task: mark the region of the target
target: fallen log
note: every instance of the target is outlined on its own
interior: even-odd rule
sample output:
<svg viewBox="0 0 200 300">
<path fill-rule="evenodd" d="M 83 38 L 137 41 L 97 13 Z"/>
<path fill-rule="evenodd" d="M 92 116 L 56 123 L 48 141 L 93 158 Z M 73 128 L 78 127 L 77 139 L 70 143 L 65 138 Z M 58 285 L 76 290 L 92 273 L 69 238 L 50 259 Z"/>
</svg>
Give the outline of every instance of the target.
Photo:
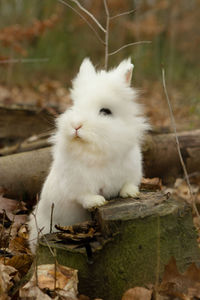
<svg viewBox="0 0 200 300">
<path fill-rule="evenodd" d="M 53 127 L 54 127 L 54 116 L 52 112 L 53 110 L 50 113 L 50 109 L 43 109 L 25 105 L 14 105 L 8 106 L 0 104 L 0 142 L 2 145 L 10 143 L 24 140 L 32 135 L 47 131 Z"/>
<path fill-rule="evenodd" d="M 0 186 L 7 190 L 7 196 L 14 197 L 28 193 L 30 196 L 34 196 L 40 191 L 42 183 L 48 171 L 51 160 L 50 147 L 1 157 L 0 158 Z M 183 176 L 182 168 L 176 146 L 175 140 L 173 134 L 161 134 L 157 135 L 148 135 L 143 147 L 144 163 L 145 177 L 160 177 L 164 183 L 169 183 L 179 176 Z M 178 134 L 178 139 L 179 137 L 181 151 L 188 173 L 200 172 L 200 130 L 195 130 L 193 131 L 183 132 Z"/>
<path fill-rule="evenodd" d="M 5 191 L 5 195 L 9 196 L 14 198 L 27 196 L 32 198 L 36 196 L 37 193 L 39 193 L 43 182 L 48 172 L 49 167 L 51 160 L 51 147 L 42 149 L 16 154 L 6 156 L 0 158 L 0 185 Z"/>
<path fill-rule="evenodd" d="M 143 148 L 144 162 L 145 175 L 148 177 L 158 177 L 162 178 L 164 182 L 168 183 L 173 182 L 175 178 L 183 175 L 183 171 L 178 153 L 174 133 L 166 134 L 148 135 L 145 143 Z M 187 170 L 189 174 L 197 171 L 200 172 L 200 129 L 178 133 L 178 138 L 180 145 L 180 150 Z"/>
</svg>

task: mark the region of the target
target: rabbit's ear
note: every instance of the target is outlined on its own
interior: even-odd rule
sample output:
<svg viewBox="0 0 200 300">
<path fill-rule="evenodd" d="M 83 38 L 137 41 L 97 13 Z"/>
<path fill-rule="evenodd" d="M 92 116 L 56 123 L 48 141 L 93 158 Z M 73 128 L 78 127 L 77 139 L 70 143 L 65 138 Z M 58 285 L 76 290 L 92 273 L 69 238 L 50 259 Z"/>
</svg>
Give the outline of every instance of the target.
<svg viewBox="0 0 200 300">
<path fill-rule="evenodd" d="M 89 58 L 85 58 L 82 63 L 80 67 L 79 74 L 79 75 L 83 76 L 81 75 L 86 75 L 95 74 L 96 72 L 94 67 L 90 59 Z"/>
<path fill-rule="evenodd" d="M 121 76 L 123 76 L 123 78 L 128 85 L 132 84 L 131 83 L 132 75 L 132 73 L 134 66 L 131 62 L 131 59 L 129 58 L 127 59 L 122 61 L 119 65 L 116 70 L 119 74 Z"/>
</svg>

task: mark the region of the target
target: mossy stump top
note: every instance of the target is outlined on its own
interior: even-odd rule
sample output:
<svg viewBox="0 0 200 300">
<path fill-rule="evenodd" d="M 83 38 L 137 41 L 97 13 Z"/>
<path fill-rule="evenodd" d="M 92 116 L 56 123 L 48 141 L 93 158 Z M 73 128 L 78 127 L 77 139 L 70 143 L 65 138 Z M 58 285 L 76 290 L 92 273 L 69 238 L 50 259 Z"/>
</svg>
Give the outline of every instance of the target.
<svg viewBox="0 0 200 300">
<path fill-rule="evenodd" d="M 167 196 L 160 192 L 141 192 L 139 199 L 114 199 L 104 206 L 97 208 L 93 215 L 99 227 L 101 235 L 93 241 L 89 241 L 84 244 L 75 245 L 61 241 L 57 233 L 46 235 L 50 247 L 56 250 L 57 259 L 59 263 L 79 270 L 79 292 L 94 298 L 101 298 L 105 300 L 116 300 L 121 299 L 123 292 L 131 287 L 138 286 L 143 286 L 150 283 L 155 284 L 157 276 L 161 277 L 165 266 L 173 255 L 181 272 L 192 262 L 199 262 L 200 254 L 196 239 L 196 233 L 193 226 L 191 209 L 186 203 L 177 201 L 172 198 Z M 55 261 L 44 239 L 41 239 L 38 254 L 38 258 L 39 264 L 50 263 Z"/>
</svg>

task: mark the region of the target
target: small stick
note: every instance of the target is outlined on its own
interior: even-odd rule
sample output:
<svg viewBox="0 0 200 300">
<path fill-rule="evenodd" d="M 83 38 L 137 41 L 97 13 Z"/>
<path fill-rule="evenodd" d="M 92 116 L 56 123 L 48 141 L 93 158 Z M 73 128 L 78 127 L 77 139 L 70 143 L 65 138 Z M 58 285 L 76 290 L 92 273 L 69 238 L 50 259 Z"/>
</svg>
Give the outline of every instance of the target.
<svg viewBox="0 0 200 300">
<path fill-rule="evenodd" d="M 157 259 L 156 266 L 156 274 L 155 291 L 156 295 L 155 295 L 156 300 L 158 299 L 158 291 L 159 281 L 160 265 L 160 217 L 161 216 L 157 215 L 157 257 L 156 261 Z"/>
<path fill-rule="evenodd" d="M 54 204 L 53 202 L 51 206 L 51 210 L 50 223 L 50 233 L 52 233 L 52 229 L 53 219 L 54 205 Z"/>
<path fill-rule="evenodd" d="M 99 22 L 94 16 L 95 15 L 93 15 L 78 2 L 80 1 L 74 0 L 70 0 L 73 2 L 84 12 L 94 21 L 101 30 L 105 33 L 106 30 L 103 27 Z M 58 2 L 59 2 L 70 7 L 72 7 L 69 4 L 62 0 L 58 0 Z"/>
<path fill-rule="evenodd" d="M 90 28 L 95 34 L 98 39 L 101 43 L 105 44 L 105 43 L 102 39 L 98 33 L 94 28 L 83 15 L 72 6 L 66 2 L 62 0 L 58 0 L 58 2 L 59 2 L 70 8 L 76 13 L 87 23 Z"/>
<path fill-rule="evenodd" d="M 42 62 L 46 62 L 50 59 L 48 58 L 30 58 L 28 59 L 10 59 L 0 60 L 0 64 L 8 64 L 12 63 L 10 64 L 19 63 L 31 63 Z"/>
<path fill-rule="evenodd" d="M 55 258 L 54 267 L 54 290 L 56 290 L 57 275 L 57 264 L 56 253 L 56 249 L 54 249 L 54 260 Z"/>
<path fill-rule="evenodd" d="M 164 91 L 168 105 L 170 114 L 171 123 L 173 128 L 176 144 L 178 153 L 180 160 L 184 173 L 186 181 L 189 191 L 192 202 L 192 205 L 195 212 L 198 217 L 200 218 L 200 216 L 197 207 L 196 208 L 195 198 L 193 194 L 192 189 L 190 182 L 188 173 L 183 158 L 180 148 L 180 145 L 177 133 L 176 125 L 174 116 L 170 100 L 168 94 L 166 84 L 165 75 L 165 71 L 163 67 L 162 69 L 162 78 Z"/>
<path fill-rule="evenodd" d="M 73 2 L 84 12 L 93 20 L 104 33 L 106 32 L 105 28 L 103 28 L 103 27 L 99 22 L 94 16 L 93 14 L 92 14 L 80 4 L 78 0 L 70 0 Z"/>
<path fill-rule="evenodd" d="M 143 44 L 147 43 L 148 44 L 152 43 L 152 41 L 137 41 L 139 42 L 135 42 L 124 45 L 118 49 L 112 52 L 108 53 L 108 57 L 109 56 L 116 54 L 125 48 L 129 47 L 130 46 L 136 45 Z"/>
<path fill-rule="evenodd" d="M 110 20 L 112 20 L 119 17 L 133 13 L 137 11 L 137 9 L 133 9 L 133 10 L 128 11 L 115 15 L 110 17 Z"/>
<path fill-rule="evenodd" d="M 109 32 L 110 18 L 109 11 L 108 7 L 107 2 L 108 1 L 104 0 L 104 6 L 106 14 L 106 24 L 105 39 L 105 70 L 107 70 L 108 66 L 108 57 L 109 41 Z"/>
</svg>

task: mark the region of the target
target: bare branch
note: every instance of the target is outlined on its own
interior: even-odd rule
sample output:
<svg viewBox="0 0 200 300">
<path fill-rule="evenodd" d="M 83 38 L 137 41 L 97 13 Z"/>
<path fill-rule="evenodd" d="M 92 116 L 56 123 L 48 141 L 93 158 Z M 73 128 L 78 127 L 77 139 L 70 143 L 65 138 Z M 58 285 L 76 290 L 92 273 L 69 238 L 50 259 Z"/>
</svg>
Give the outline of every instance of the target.
<svg viewBox="0 0 200 300">
<path fill-rule="evenodd" d="M 18 63 L 31 63 L 42 62 L 46 62 L 50 59 L 48 58 L 30 58 L 28 59 L 12 59 L 0 60 L 0 64 L 8 64 L 13 63 L 11 64 Z"/>
<path fill-rule="evenodd" d="M 51 210 L 50 223 L 50 233 L 52 233 L 53 217 L 54 205 L 54 204 L 53 202 L 51 206 Z"/>
<path fill-rule="evenodd" d="M 200 218 L 200 216 L 198 210 L 196 206 L 195 199 L 193 194 L 192 189 L 190 182 L 188 173 L 184 162 L 182 154 L 180 149 L 180 145 L 177 133 L 176 125 L 174 116 L 172 108 L 168 94 L 166 86 L 165 73 L 165 71 L 163 67 L 162 70 L 162 78 L 164 91 L 168 105 L 169 109 L 171 122 L 175 137 L 176 144 L 178 153 L 180 160 L 184 173 L 185 177 L 188 187 L 190 195 L 192 202 L 193 208 L 197 216 Z"/>
<path fill-rule="evenodd" d="M 57 276 L 57 263 L 56 254 L 56 250 L 54 247 L 54 261 L 55 259 L 54 264 L 54 290 L 56 290 Z"/>
<path fill-rule="evenodd" d="M 153 43 L 150 41 L 137 41 L 139 42 L 135 42 L 124 45 L 118 49 L 110 53 L 108 53 L 108 57 L 109 56 L 116 54 L 122 50 L 130 46 L 144 44 L 148 43 L 147 44 Z"/>
<path fill-rule="evenodd" d="M 90 28 L 95 34 L 98 39 L 101 43 L 105 44 L 105 43 L 102 39 L 98 33 L 94 28 L 82 14 L 72 6 L 66 2 L 62 0 L 58 0 L 58 2 L 59 2 L 70 8 L 76 13 L 87 23 Z"/>
<path fill-rule="evenodd" d="M 137 9 L 133 9 L 133 10 L 128 11 L 115 15 L 110 17 L 110 20 L 112 20 L 119 17 L 133 13 L 137 11 Z"/>
<path fill-rule="evenodd" d="M 76 4 L 79 8 L 91 18 L 104 33 L 106 32 L 104 31 L 106 31 L 96 18 L 95 18 L 93 14 L 92 14 L 80 4 L 78 0 L 71 0 L 72 2 Z M 59 2 L 64 4 L 66 5 L 67 3 L 66 2 L 62 0 L 58 0 Z"/>
<path fill-rule="evenodd" d="M 110 18 L 109 11 L 107 3 L 107 0 L 104 0 L 104 6 L 106 14 L 106 25 L 105 40 L 105 67 L 106 71 L 108 67 L 108 57 L 109 41 L 109 32 Z"/>
<path fill-rule="evenodd" d="M 95 18 L 93 14 L 92 14 L 80 4 L 78 0 L 70 0 L 73 2 L 84 12 L 89 16 L 90 16 L 90 17 L 98 26 L 105 34 L 105 30 L 106 31 L 96 18 Z"/>
</svg>

